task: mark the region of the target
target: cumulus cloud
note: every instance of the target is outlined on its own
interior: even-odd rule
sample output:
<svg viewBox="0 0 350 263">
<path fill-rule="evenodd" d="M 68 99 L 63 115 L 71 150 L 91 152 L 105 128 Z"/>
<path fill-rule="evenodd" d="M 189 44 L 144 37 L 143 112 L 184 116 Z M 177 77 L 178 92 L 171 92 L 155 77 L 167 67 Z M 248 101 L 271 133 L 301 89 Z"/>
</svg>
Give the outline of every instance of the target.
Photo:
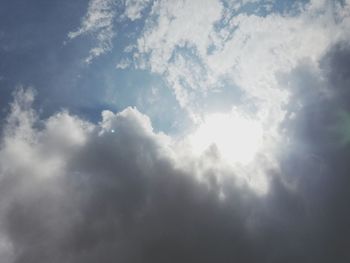
<svg viewBox="0 0 350 263">
<path fill-rule="evenodd" d="M 236 13 L 245 6 L 258 4 L 253 0 L 231 1 L 154 1 L 125 1 L 121 19 L 138 20 L 149 6 L 151 14 L 136 44 L 128 44 L 127 51 L 135 60 L 123 59 L 117 68 L 123 69 L 133 64 L 163 76 L 174 91 L 180 105 L 195 117 L 202 112 L 196 97 L 229 84 L 238 87 L 244 94 L 240 107 L 235 107 L 238 117 L 248 116 L 253 120 L 262 145 L 253 162 L 246 166 L 227 164 L 219 153 L 221 145 L 233 147 L 228 135 L 237 131 L 237 125 L 228 126 L 228 132 L 220 132 L 220 144 L 211 143 L 197 156 L 186 141 L 154 130 L 150 118 L 131 106 L 119 112 L 103 111 L 99 123 L 93 123 L 63 110 L 43 120 L 33 107 L 35 91 L 19 89 L 15 94 L 6 121 L 2 126 L 0 145 L 0 258 L 3 263 L 66 262 L 70 263 L 91 262 L 270 262 L 349 262 L 349 184 L 350 92 L 349 1 L 326 1 L 314 0 L 293 6 L 292 12 L 261 14 L 257 11 Z M 112 49 L 116 0 L 91 0 L 79 29 L 69 34 L 71 39 L 90 33 L 97 38 L 96 50 L 92 49 L 86 62 Z M 234 143 L 243 149 L 246 145 L 235 138 Z M 262 1 L 267 7 L 272 1 Z"/>
<path fill-rule="evenodd" d="M 288 130 L 285 138 L 294 142 L 285 146 L 285 154 L 280 157 L 280 170 L 269 171 L 271 177 L 269 191 L 264 195 L 260 195 L 247 185 L 238 183 L 234 176 L 218 177 L 218 172 L 231 174 L 228 170 L 218 167 L 214 148 L 202 162 L 191 160 L 191 156 L 187 154 L 187 165 L 183 163 L 171 137 L 153 130 L 150 119 L 134 108 L 128 108 L 118 113 L 104 111 L 100 123 L 94 124 L 83 120 L 64 111 L 42 120 L 32 108 L 33 92 L 20 90 L 16 93 L 1 141 L 0 158 L 0 254 L 5 263 L 20 262 L 144 262 L 211 262 L 215 261 L 260 262 L 311 262 L 329 262 L 335 258 L 345 262 L 349 259 L 347 226 L 350 214 L 347 202 L 349 198 L 347 168 L 348 147 L 338 143 L 336 130 L 325 128 L 325 122 L 335 128 L 341 119 L 335 117 L 338 110 L 349 111 L 347 86 L 349 79 L 346 69 L 349 61 L 350 50 L 345 42 L 332 46 L 322 59 L 318 68 L 307 62 L 293 71 L 293 95 L 301 101 L 302 108 L 287 108 L 295 117 L 287 120 Z M 322 90 L 334 90 L 333 95 Z"/>
<path fill-rule="evenodd" d="M 188 260 L 195 258 L 207 260 L 200 252 L 200 246 L 218 245 L 202 238 L 215 233 L 218 225 L 229 224 L 223 227 L 222 232 L 231 227 L 223 214 L 229 213 L 221 207 L 217 186 L 199 183 L 191 173 L 180 168 L 176 165 L 170 145 L 170 138 L 161 133 L 154 133 L 149 118 L 133 108 L 128 108 L 117 114 L 107 111 L 102 112 L 102 121 L 97 125 L 91 124 L 65 112 L 58 113 L 46 120 L 40 120 L 31 106 L 33 95 L 31 91 L 19 90 L 16 94 L 3 138 L 0 154 L 1 180 L 1 235 L 5 241 L 1 252 L 9 258 L 8 262 L 36 262 L 40 261 L 57 262 L 112 262 L 116 260 L 127 262 L 163 261 L 170 257 L 179 257 Z M 242 231 L 241 227 L 234 225 L 231 233 Z M 234 217 L 238 216 L 232 211 Z"/>
</svg>

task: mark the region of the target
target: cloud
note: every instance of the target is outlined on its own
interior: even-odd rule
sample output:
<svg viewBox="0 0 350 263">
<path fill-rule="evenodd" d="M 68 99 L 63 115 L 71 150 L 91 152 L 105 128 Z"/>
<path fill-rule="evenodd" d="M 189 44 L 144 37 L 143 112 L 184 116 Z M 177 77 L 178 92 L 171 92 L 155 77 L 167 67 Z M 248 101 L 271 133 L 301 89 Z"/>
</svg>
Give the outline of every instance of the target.
<svg viewBox="0 0 350 263">
<path fill-rule="evenodd" d="M 204 3 L 197 1 L 184 1 L 180 2 L 166 1 L 160 1 L 154 4 L 152 8 L 151 16 L 148 20 L 144 34 L 138 39 L 138 48 L 141 53 L 150 53 L 150 58 L 149 65 L 154 72 L 162 73 L 166 69 L 166 65 L 170 59 L 175 48 L 179 46 L 195 46 L 200 54 L 205 54 L 210 41 L 211 33 L 213 29 L 214 23 L 220 19 L 223 7 L 220 1 L 211 0 Z"/>
<path fill-rule="evenodd" d="M 295 5 L 291 10 L 281 13 L 271 11 L 264 16 L 258 13 L 236 12 L 232 5 L 226 6 L 219 1 L 208 1 L 204 4 L 187 1 L 174 3 L 165 1 L 161 1 L 153 6 L 152 16 L 147 19 L 146 26 L 143 33 L 138 40 L 138 47 L 137 58 L 141 67 L 145 66 L 152 71 L 163 75 L 172 89 L 181 107 L 188 109 L 190 113 L 199 114 L 203 110 L 197 102 L 201 96 L 205 96 L 213 90 L 220 90 L 224 85 L 237 86 L 244 94 L 244 103 L 248 103 L 257 109 L 258 113 L 269 126 L 277 126 L 284 117 L 283 105 L 288 102 L 289 91 L 283 86 L 278 85 L 276 77 L 279 73 L 289 72 L 305 59 L 311 60 L 316 64 L 330 46 L 339 41 L 347 38 L 349 25 L 347 10 L 348 4 L 335 3 L 331 4 L 326 1 L 315 1 L 302 5 Z M 248 3 L 237 0 L 234 4 L 240 6 Z M 260 3 L 249 3 L 258 9 Z"/>
<path fill-rule="evenodd" d="M 116 0 L 91 0 L 89 3 L 87 12 L 83 18 L 81 22 L 81 26 L 75 31 L 69 32 L 68 35 L 69 39 L 74 39 L 80 36 L 90 34 L 94 35 L 96 39 L 96 46 L 91 49 L 88 56 L 85 60 L 88 64 L 95 58 L 111 50 L 113 45 L 112 44 L 112 40 L 116 33 L 114 29 L 113 23 L 116 15 Z"/>
<path fill-rule="evenodd" d="M 137 41 L 137 46 L 134 52 L 135 65 L 161 75 L 172 90 L 179 104 L 187 113 L 195 125 L 200 124 L 208 113 L 205 105 L 210 104 L 210 99 L 213 92 L 222 91 L 222 97 L 226 96 L 228 90 L 240 90 L 241 96 L 229 106 L 237 108 L 240 114 L 254 116 L 261 124 L 263 128 L 264 145 L 268 145 L 263 153 L 271 164 L 277 162 L 273 153 L 279 152 L 285 141 L 285 137 L 281 127 L 290 113 L 286 108 L 293 103 L 294 89 L 289 83 L 295 81 L 294 71 L 306 63 L 320 74 L 320 61 L 332 46 L 341 41 L 347 41 L 350 24 L 349 15 L 346 11 L 349 7 L 348 3 L 321 1 L 313 1 L 293 5 L 290 9 L 283 12 L 271 11 L 265 14 L 260 13 L 259 3 L 237 1 L 234 8 L 226 3 L 212 0 L 203 4 L 192 1 L 175 2 L 160 1 L 153 5 L 150 17 L 146 18 L 145 29 Z M 259 11 L 249 12 L 244 10 L 245 4 L 250 5 Z M 236 12 L 242 8 L 243 12 Z"/>
<path fill-rule="evenodd" d="M 349 75 L 345 73 L 350 60 L 350 48 L 346 41 L 332 45 L 320 61 L 320 67 L 316 69 L 309 64 L 305 64 L 294 71 L 294 81 L 290 83 L 294 87 L 293 100 L 301 105 L 298 110 L 292 107 L 288 109 L 296 113 L 294 120 L 289 122 L 288 126 L 290 142 L 286 152 L 288 158 L 285 164 L 285 178 L 293 180 L 306 203 L 312 210 L 311 214 L 318 213 L 316 228 L 324 228 L 323 238 L 332 243 L 324 258 L 324 262 L 331 260 L 333 254 L 337 254 L 339 259 L 348 260 L 349 254 L 343 250 L 344 244 L 348 242 L 347 238 L 341 234 L 345 222 L 350 216 L 350 212 L 345 203 L 348 197 L 346 188 L 349 184 L 346 170 L 348 165 L 345 160 L 349 157 L 349 145 L 344 142 L 342 129 L 345 120 L 340 113 L 349 113 L 349 92 L 345 87 L 349 82 Z"/>
<path fill-rule="evenodd" d="M 336 130 L 326 127 L 337 127 L 337 110 L 349 110 L 347 86 L 348 80 L 346 69 L 350 52 L 347 44 L 340 43 L 332 46 L 321 60 L 319 67 L 307 61 L 294 70 L 289 78 L 294 97 L 301 106 L 296 108 L 290 106 L 287 111 L 294 114 L 294 118 L 284 120 L 288 126 L 284 154 L 279 157 L 281 169 L 269 171 L 270 181 L 269 191 L 264 195 L 259 195 L 246 184 L 239 183 L 229 170 L 219 164 L 214 150 L 205 158 L 197 161 L 182 148 L 178 151 L 171 137 L 153 130 L 150 119 L 134 108 L 128 108 L 118 113 L 103 110 L 101 122 L 93 124 L 63 111 L 44 120 L 40 118 L 31 106 L 34 96 L 31 90 L 19 90 L 16 94 L 1 142 L 0 155 L 0 252 L 5 263 L 16 262 L 113 262 L 117 260 L 123 262 L 211 262 L 215 261 L 262 262 L 280 261 L 287 262 L 328 262 L 336 257 L 341 261 L 349 260 L 347 226 L 350 216 L 348 205 L 348 147 L 338 143 Z M 181 152 L 186 157 L 187 165 L 180 156 Z M 219 177 L 218 173 L 225 173 L 229 176 Z M 327 90 L 335 91 L 331 95 Z"/>
<path fill-rule="evenodd" d="M 226 6 L 220 1 L 158 1 L 152 7 L 152 15 L 132 52 L 139 64 L 165 77 L 182 105 L 195 115 L 201 108 L 193 107 L 198 95 L 221 87 L 222 79 L 244 91 L 244 99 L 238 110 L 254 116 L 261 123 L 265 147 L 258 155 L 255 165 L 244 167 L 229 166 L 222 161 L 217 146 L 211 145 L 199 156 L 193 156 L 187 142 L 154 130 L 150 119 L 135 108 L 129 107 L 117 113 L 103 110 L 100 123 L 92 123 L 63 110 L 43 120 L 33 107 L 35 91 L 19 89 L 15 94 L 11 109 L 1 134 L 0 153 L 0 258 L 3 263 L 38 262 L 127 262 L 331 262 L 335 260 L 346 262 L 350 261 L 348 223 L 350 219 L 349 198 L 349 131 L 350 101 L 348 88 L 350 83 L 349 12 L 350 1 L 335 2 L 314 0 L 295 8 L 292 13 L 272 13 L 262 17 L 257 13 L 229 14 Z M 111 1 L 92 1 L 80 28 L 70 34 L 71 39 L 91 32 L 111 49 L 109 35 L 115 15 Z M 135 1 L 135 9 L 125 12 L 130 20 L 137 19 L 142 15 L 145 5 Z M 238 8 L 247 1 L 237 1 Z M 268 185 L 261 191 L 261 185 Z"/>
<path fill-rule="evenodd" d="M 112 50 L 113 48 L 113 39 L 117 34 L 117 30 L 116 23 L 124 21 L 125 22 L 126 18 L 132 21 L 134 21 L 141 18 L 142 11 L 149 5 L 150 1 L 148 0 L 137 1 L 131 0 L 120 1 L 114 0 L 90 0 L 87 11 L 82 19 L 80 27 L 76 30 L 68 33 L 68 37 L 70 40 L 86 35 L 93 36 L 94 47 L 89 50 L 89 55 L 85 60 L 86 63 L 91 63 L 96 58 Z M 123 13 L 119 10 L 124 9 Z"/>
<path fill-rule="evenodd" d="M 126 0 L 125 3 L 125 10 L 124 14 L 131 20 L 133 21 L 141 18 L 142 14 L 141 14 L 142 12 L 148 5 L 151 1 L 149 0 Z"/>
<path fill-rule="evenodd" d="M 117 62 L 116 68 L 119 69 L 124 69 L 128 68 L 131 64 L 132 63 L 131 61 L 126 59 L 122 59 L 121 62 L 120 60 L 118 64 Z"/>
<path fill-rule="evenodd" d="M 347 249 L 350 212 L 346 202 L 349 198 L 347 120 L 349 113 L 349 48 L 347 44 L 349 21 L 347 10 L 349 3 L 331 5 L 326 1 L 312 1 L 292 14 L 270 14 L 265 17 L 254 14 L 235 15 L 226 19 L 227 27 L 217 29 L 227 11 L 221 2 L 198 3 L 199 10 L 193 1 L 175 2 L 160 1 L 152 6 L 152 14 L 134 50 L 146 62 L 143 66 L 163 76 L 173 88 L 181 106 L 196 114 L 196 94 L 209 92 L 212 87 L 220 88 L 222 78 L 228 79 L 245 92 L 245 103 L 255 105 L 257 118 L 263 126 L 265 147 L 259 154 L 255 164 L 245 168 L 225 165 L 215 145 L 209 148 L 200 156 L 194 156 L 185 141 L 179 141 L 163 133 L 154 131 L 150 119 L 135 108 L 128 108 L 118 113 L 103 110 L 101 122 L 94 124 L 62 110 L 46 119 L 41 119 L 32 107 L 34 92 L 19 90 L 15 95 L 2 135 L 0 153 L 0 256 L 5 263 L 32 262 L 188 262 L 312 262 L 329 262 L 335 258 L 347 262 L 350 256 Z M 112 1 L 92 1 L 80 28 L 69 35 L 72 39 L 85 34 L 95 33 L 104 53 L 111 49 L 111 36 L 115 15 Z M 139 19 L 146 4 L 124 12 L 130 20 Z M 99 54 L 91 52 L 91 60 Z"/>
<path fill-rule="evenodd" d="M 1 254 L 6 254 L 10 262 L 35 262 L 39 261 L 60 262 L 111 262 L 117 259 L 123 262 L 161 262 L 170 256 L 176 258 L 206 260 L 206 256 L 200 254 L 200 247 L 212 245 L 220 249 L 219 245 L 206 238 L 212 235 L 224 234 L 229 228 L 232 233 L 240 233 L 243 221 L 236 225 L 230 225 L 225 216 L 228 212 L 222 209 L 217 186 L 198 182 L 189 170 L 183 170 L 175 163 L 170 138 L 163 134 L 154 132 L 149 119 L 134 108 L 128 108 L 117 114 L 107 111 L 102 112 L 102 120 L 97 126 L 64 112 L 57 113 L 46 120 L 40 120 L 31 106 L 33 95 L 31 91 L 19 90 L 16 94 L 3 138 L 0 153 L 1 206 L 0 211 L 1 223 L 1 235 L 6 242 L 1 248 Z M 232 216 L 237 218 L 236 211 L 232 211 Z M 217 232 L 218 226 L 223 229 Z M 215 255 L 220 256 L 219 250 Z"/>
</svg>

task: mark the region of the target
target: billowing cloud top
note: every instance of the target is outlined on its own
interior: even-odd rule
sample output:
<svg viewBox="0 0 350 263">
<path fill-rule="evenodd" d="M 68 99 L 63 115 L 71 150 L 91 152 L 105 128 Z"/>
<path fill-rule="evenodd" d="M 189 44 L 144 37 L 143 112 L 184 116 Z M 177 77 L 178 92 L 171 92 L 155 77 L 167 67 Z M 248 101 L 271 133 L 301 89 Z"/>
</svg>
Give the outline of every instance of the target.
<svg viewBox="0 0 350 263">
<path fill-rule="evenodd" d="M 0 262 L 8 263 L 153 262 L 349 262 L 350 179 L 348 175 L 350 150 L 350 2 L 319 0 L 302 1 L 208 0 L 204 1 L 186 0 L 173 1 L 91 0 L 87 3 L 64 1 L 47 6 L 37 1 L 32 5 L 4 0 L 0 18 L 6 28 L 0 26 L 0 53 L 4 59 L 0 64 L 0 102 L 3 107 L 0 118 Z M 20 14 L 17 22 L 5 14 Z"/>
</svg>

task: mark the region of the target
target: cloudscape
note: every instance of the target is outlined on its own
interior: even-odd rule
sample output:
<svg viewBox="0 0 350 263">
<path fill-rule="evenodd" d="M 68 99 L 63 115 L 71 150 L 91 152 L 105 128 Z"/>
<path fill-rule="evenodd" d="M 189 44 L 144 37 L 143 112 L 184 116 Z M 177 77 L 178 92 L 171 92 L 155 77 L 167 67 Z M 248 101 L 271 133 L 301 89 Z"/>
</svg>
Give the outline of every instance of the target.
<svg viewBox="0 0 350 263">
<path fill-rule="evenodd" d="M 119 263 L 267 262 L 350 262 L 350 24 L 350 0 L 337 0 L 68 0 L 0 0 L 0 263 Z"/>
</svg>

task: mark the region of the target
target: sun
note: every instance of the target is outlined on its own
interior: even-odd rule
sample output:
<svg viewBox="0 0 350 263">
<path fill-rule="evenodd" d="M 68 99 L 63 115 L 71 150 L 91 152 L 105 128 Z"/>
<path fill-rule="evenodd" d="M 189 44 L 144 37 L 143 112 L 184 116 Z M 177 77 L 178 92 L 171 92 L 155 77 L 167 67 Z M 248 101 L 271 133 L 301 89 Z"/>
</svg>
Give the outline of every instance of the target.
<svg viewBox="0 0 350 263">
<path fill-rule="evenodd" d="M 190 137 L 190 143 L 195 153 L 202 154 L 213 145 L 215 145 L 222 159 L 232 164 L 248 164 L 253 160 L 261 146 L 263 138 L 263 134 L 261 124 L 259 121 L 245 117 L 237 112 L 234 111 L 229 113 L 220 113 L 210 114 L 204 117 L 204 119 L 197 129 Z"/>
</svg>

